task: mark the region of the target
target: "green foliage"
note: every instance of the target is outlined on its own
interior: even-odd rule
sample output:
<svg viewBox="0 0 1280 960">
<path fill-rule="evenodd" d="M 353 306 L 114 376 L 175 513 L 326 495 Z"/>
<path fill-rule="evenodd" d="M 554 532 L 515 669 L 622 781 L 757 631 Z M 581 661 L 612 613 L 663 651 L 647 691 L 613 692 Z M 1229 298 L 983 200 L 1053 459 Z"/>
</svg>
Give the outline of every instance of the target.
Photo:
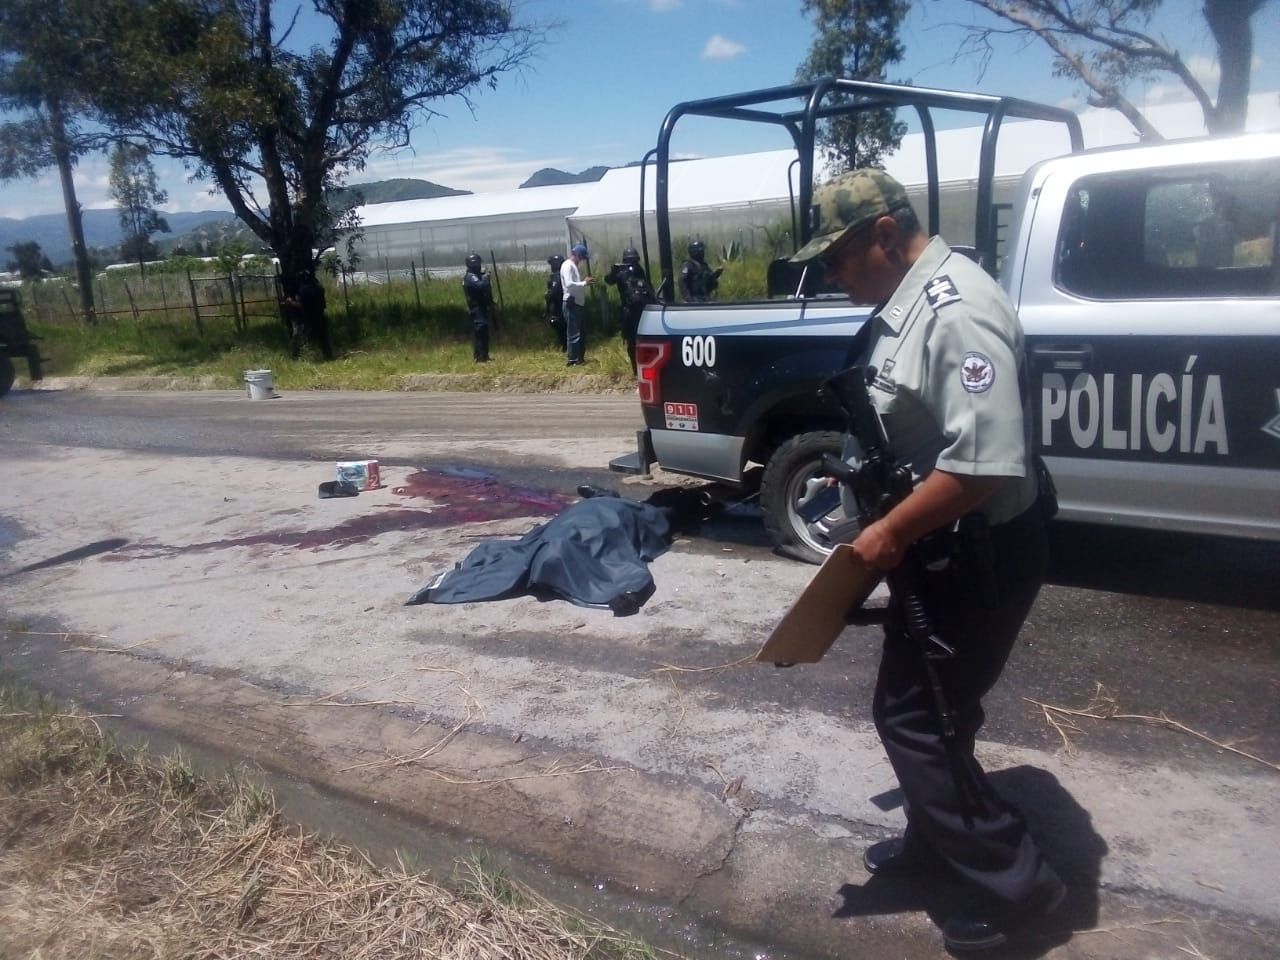
<svg viewBox="0 0 1280 960">
<path fill-rule="evenodd" d="M 833 76 L 847 79 L 885 81 L 888 67 L 902 60 L 904 50 L 897 33 L 909 6 L 906 0 L 803 0 L 803 12 L 814 19 L 816 35 L 807 58 L 798 69 L 797 80 L 806 81 Z M 832 118 L 822 123 L 819 140 L 838 172 L 849 169 L 880 166 L 884 155 L 897 147 L 906 131 L 906 124 L 895 120 L 893 109 L 882 109 Z M 843 98 L 831 97 L 829 103 L 841 103 Z"/>
<path fill-rule="evenodd" d="M 157 232 L 169 232 L 169 225 L 154 207 L 167 202 L 167 193 L 159 188 L 154 168 L 145 149 L 126 143 L 117 143 L 110 154 L 109 192 L 118 207 L 123 239 L 121 246 L 122 258 L 140 265 L 158 255 L 157 248 L 150 237 Z"/>
<path fill-rule="evenodd" d="M 1085 4 L 1066 0 L 968 0 L 992 16 L 998 25 L 971 25 L 959 53 L 977 55 L 983 70 L 993 54 L 992 36 L 1010 34 L 1043 42 L 1054 53 L 1053 75 L 1074 78 L 1086 86 L 1090 106 L 1115 109 L 1124 115 L 1144 139 L 1161 140 L 1161 134 L 1126 93 L 1131 87 L 1169 81 L 1183 86 L 1200 106 L 1210 133 L 1240 132 L 1245 128 L 1253 55 L 1253 18 L 1271 0 L 1209 0 L 1196 4 L 1217 47 L 1219 75 L 1215 102 L 1177 49 L 1168 42 L 1169 27 L 1178 26 L 1183 33 L 1189 11 L 1185 4 L 1168 4 L 1167 19 L 1165 0 L 1090 0 Z"/>
<path fill-rule="evenodd" d="M 113 43 L 96 46 L 92 70 L 80 71 L 79 82 L 100 117 L 120 135 L 145 143 L 152 152 L 179 158 L 223 190 L 239 218 L 280 258 L 283 272 L 292 275 L 314 266 L 313 250 L 328 247 L 346 219 L 353 194 L 340 191 L 344 178 L 362 167 L 372 145 L 404 145 L 416 121 L 432 114 L 435 100 L 467 96 L 481 84 L 493 86 L 501 74 L 522 64 L 538 45 L 537 29 L 517 24 L 507 0 L 374 0 L 362 3 L 316 3 L 308 26 L 318 41 L 304 52 L 284 45 L 296 7 L 279 0 L 256 3 L 204 3 L 197 0 L 104 0 L 93 16 L 67 26 L 88 40 L 90 28 Z"/>
<path fill-rule="evenodd" d="M 37 279 L 53 272 L 54 268 L 48 257 L 43 254 L 39 243 L 32 241 L 15 243 L 7 248 L 12 255 L 12 259 L 7 262 L 6 270 L 18 272 L 24 280 Z"/>
</svg>

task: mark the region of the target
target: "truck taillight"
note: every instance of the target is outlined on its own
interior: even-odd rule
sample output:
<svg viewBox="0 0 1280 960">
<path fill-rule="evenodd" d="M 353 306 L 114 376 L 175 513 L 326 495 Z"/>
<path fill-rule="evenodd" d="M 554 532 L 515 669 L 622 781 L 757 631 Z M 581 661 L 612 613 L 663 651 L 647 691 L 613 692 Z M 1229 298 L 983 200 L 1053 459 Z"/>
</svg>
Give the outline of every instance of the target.
<svg viewBox="0 0 1280 960">
<path fill-rule="evenodd" d="M 639 340 L 636 345 L 637 378 L 639 398 L 642 405 L 657 405 L 661 399 L 660 376 L 663 368 L 671 357 L 671 344 L 664 340 L 651 341 Z"/>
</svg>

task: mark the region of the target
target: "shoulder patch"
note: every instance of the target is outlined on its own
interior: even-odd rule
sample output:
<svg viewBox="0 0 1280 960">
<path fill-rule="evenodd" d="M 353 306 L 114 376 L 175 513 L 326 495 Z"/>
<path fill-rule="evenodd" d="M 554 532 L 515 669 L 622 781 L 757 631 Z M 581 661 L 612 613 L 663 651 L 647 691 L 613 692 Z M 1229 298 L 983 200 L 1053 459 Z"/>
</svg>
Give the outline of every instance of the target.
<svg viewBox="0 0 1280 960">
<path fill-rule="evenodd" d="M 933 277 L 924 289 L 930 305 L 936 309 L 941 306 L 961 299 L 960 295 L 951 279 L 946 274 Z"/>
<path fill-rule="evenodd" d="M 986 355 L 976 352 L 965 353 L 960 369 L 960 375 L 964 389 L 971 393 L 983 393 L 990 389 L 994 382 L 996 371 L 993 363 Z"/>
</svg>

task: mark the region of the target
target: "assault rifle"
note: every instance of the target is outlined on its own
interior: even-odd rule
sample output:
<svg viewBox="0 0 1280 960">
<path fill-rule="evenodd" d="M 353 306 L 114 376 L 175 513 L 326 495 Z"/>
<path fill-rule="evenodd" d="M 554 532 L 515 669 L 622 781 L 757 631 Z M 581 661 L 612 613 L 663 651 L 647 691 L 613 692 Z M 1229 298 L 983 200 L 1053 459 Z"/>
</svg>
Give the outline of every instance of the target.
<svg viewBox="0 0 1280 960">
<path fill-rule="evenodd" d="M 877 373 L 874 367 L 851 367 L 827 381 L 822 390 L 836 399 L 848 419 L 848 431 L 856 438 L 861 449 L 861 465 L 856 470 L 831 453 L 823 456 L 823 469 L 853 493 L 860 524 L 865 527 L 881 519 L 912 492 L 913 482 L 910 470 L 894 458 L 882 422 L 867 392 Z M 953 657 L 956 650 L 934 632 L 919 587 L 920 562 L 915 544 L 908 547 L 900 564 L 885 574 L 905 631 L 919 653 L 959 796 L 973 802 L 955 726 L 955 722 L 935 662 Z"/>
</svg>

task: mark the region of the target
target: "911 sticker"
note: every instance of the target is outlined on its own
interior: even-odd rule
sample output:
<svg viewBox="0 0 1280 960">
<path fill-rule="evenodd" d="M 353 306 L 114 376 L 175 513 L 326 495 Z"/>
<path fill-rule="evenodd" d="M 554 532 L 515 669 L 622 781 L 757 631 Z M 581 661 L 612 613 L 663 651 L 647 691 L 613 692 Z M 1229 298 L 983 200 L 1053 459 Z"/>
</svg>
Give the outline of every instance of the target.
<svg viewBox="0 0 1280 960">
<path fill-rule="evenodd" d="M 665 420 L 667 429 L 676 430 L 699 431 L 697 404 L 665 402 L 664 407 Z"/>
</svg>

